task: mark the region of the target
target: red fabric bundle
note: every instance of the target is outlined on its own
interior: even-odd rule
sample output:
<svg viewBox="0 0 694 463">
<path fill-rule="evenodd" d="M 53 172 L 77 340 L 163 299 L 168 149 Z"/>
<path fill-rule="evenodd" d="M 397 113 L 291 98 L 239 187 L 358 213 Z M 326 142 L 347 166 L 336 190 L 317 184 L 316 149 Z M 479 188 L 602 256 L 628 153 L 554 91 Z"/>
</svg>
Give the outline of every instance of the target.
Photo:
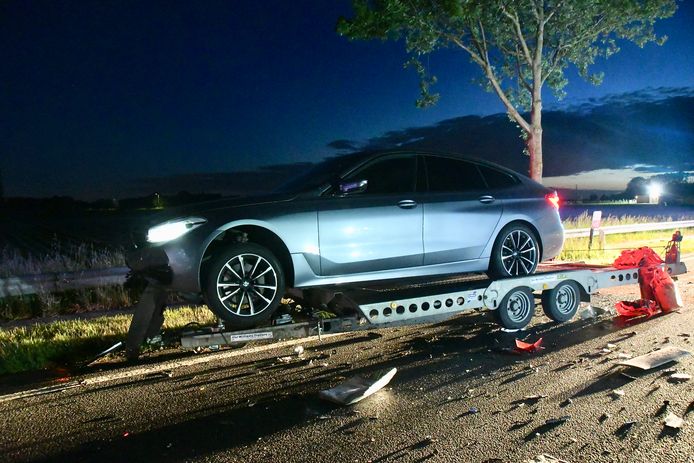
<svg viewBox="0 0 694 463">
<path fill-rule="evenodd" d="M 681 298 L 674 282 L 665 269 L 661 267 L 654 267 L 651 285 L 655 300 L 665 313 L 682 306 Z"/>
<path fill-rule="evenodd" d="M 655 298 L 652 287 L 652 283 L 654 275 L 654 270 L 659 267 L 650 266 L 644 266 L 639 268 L 638 274 L 639 276 L 638 280 L 639 282 L 641 297 L 641 299 L 648 300 L 655 300 Z"/>
<path fill-rule="evenodd" d="M 657 253 L 648 247 L 641 247 L 641 248 L 629 250 L 623 250 L 618 258 L 614 261 L 613 266 L 618 269 L 636 268 L 642 266 L 660 265 L 663 261 Z"/>
<path fill-rule="evenodd" d="M 642 299 L 634 301 L 622 301 L 615 304 L 615 307 L 619 315 L 627 317 L 633 317 L 647 315 L 649 318 L 658 312 L 659 309 L 655 301 Z"/>
</svg>

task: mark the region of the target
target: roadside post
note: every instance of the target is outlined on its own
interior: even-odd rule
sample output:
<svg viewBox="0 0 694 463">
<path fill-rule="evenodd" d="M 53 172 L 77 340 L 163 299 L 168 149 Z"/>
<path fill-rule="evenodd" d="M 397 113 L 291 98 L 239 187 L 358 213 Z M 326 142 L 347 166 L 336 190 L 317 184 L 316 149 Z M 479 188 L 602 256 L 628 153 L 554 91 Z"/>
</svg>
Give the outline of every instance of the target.
<svg viewBox="0 0 694 463">
<path fill-rule="evenodd" d="M 595 230 L 598 230 L 599 234 L 600 244 L 602 250 L 605 246 L 605 236 L 604 231 L 600 230 L 601 222 L 602 211 L 597 210 L 593 212 L 589 237 L 588 249 L 589 253 L 591 251 L 594 234 Z"/>
</svg>

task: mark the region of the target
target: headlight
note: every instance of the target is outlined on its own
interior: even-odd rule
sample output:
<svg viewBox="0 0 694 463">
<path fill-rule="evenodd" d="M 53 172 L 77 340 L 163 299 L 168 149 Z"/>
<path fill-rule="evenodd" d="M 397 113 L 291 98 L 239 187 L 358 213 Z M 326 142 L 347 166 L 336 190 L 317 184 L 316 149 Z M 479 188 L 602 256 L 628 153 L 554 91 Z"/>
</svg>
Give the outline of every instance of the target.
<svg viewBox="0 0 694 463">
<path fill-rule="evenodd" d="M 208 221 L 206 219 L 198 217 L 188 217 L 190 218 L 177 219 L 160 224 L 149 229 L 147 235 L 147 241 L 151 243 L 160 243 L 170 241 L 178 238 Z"/>
</svg>

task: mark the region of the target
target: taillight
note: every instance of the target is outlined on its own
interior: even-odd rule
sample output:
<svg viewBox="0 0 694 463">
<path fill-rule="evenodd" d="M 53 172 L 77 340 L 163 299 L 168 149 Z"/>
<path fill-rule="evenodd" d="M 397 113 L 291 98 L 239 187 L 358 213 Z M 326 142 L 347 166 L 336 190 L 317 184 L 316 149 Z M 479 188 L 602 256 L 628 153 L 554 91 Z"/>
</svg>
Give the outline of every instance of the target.
<svg viewBox="0 0 694 463">
<path fill-rule="evenodd" d="M 558 210 L 559 208 L 559 200 L 560 202 L 558 195 L 556 191 L 551 192 L 545 195 L 545 199 L 551 204 Z"/>
</svg>

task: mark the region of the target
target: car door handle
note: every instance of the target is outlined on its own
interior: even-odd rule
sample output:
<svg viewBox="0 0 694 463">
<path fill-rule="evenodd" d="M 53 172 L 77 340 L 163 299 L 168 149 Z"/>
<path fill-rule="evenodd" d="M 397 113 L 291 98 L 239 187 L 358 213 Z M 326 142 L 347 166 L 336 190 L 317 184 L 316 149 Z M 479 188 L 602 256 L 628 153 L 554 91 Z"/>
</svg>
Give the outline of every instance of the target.
<svg viewBox="0 0 694 463">
<path fill-rule="evenodd" d="M 416 202 L 412 200 L 402 200 L 398 202 L 398 207 L 405 209 L 409 209 L 414 208 L 418 205 L 417 204 Z"/>
<path fill-rule="evenodd" d="M 493 196 L 489 195 L 482 195 L 484 196 L 481 196 L 477 199 L 482 203 L 486 203 L 484 204 L 492 203 L 496 200 L 495 199 Z"/>
</svg>

